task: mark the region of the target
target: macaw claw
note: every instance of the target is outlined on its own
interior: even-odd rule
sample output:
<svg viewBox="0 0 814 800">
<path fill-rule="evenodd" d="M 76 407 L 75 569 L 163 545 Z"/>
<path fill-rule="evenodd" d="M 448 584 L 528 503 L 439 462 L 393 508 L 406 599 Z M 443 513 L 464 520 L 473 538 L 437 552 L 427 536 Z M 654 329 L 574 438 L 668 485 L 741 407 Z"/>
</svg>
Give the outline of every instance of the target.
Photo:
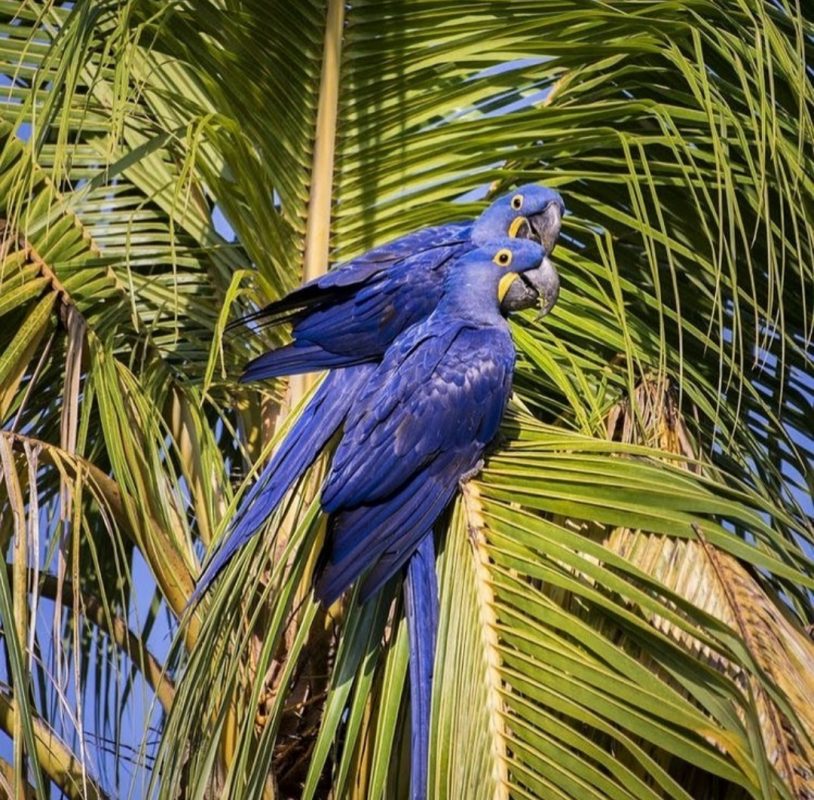
<svg viewBox="0 0 814 800">
<path fill-rule="evenodd" d="M 479 475 L 484 468 L 485 464 L 484 460 L 480 458 L 474 467 L 468 470 L 459 477 L 459 486 L 463 487 L 466 483 Z"/>
</svg>

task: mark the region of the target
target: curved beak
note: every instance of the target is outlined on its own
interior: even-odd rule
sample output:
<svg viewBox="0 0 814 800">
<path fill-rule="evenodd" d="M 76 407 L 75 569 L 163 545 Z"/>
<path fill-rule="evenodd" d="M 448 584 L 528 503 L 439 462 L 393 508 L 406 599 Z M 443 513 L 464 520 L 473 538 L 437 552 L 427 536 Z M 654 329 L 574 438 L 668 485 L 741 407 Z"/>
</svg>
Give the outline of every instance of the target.
<svg viewBox="0 0 814 800">
<path fill-rule="evenodd" d="M 557 270 L 548 258 L 544 258 L 541 266 L 534 270 L 522 274 L 521 278 L 531 286 L 538 296 L 538 306 L 540 310 L 537 319 L 541 318 L 550 312 L 558 300 L 560 289 L 560 280 Z"/>
<path fill-rule="evenodd" d="M 501 310 L 505 313 L 521 310 L 537 306 L 541 309 L 538 318 L 547 315 L 558 300 L 560 283 L 558 274 L 553 264 L 548 258 L 544 258 L 540 266 L 534 269 L 518 274 L 505 291 L 501 301 Z"/>
<path fill-rule="evenodd" d="M 537 240 L 550 257 L 556 245 L 561 229 L 561 223 L 564 210 L 561 201 L 552 201 L 539 213 L 528 218 L 528 223 L 531 230 L 528 237 Z"/>
<path fill-rule="evenodd" d="M 561 227 L 561 222 L 564 209 L 560 201 L 552 201 L 539 213 L 528 218 L 522 217 L 512 233 L 515 237 L 535 240 L 543 247 L 547 255 L 538 268 L 520 274 L 505 291 L 501 301 L 501 309 L 504 314 L 537 306 L 541 309 L 538 318 L 546 315 L 553 307 L 558 299 L 560 283 L 558 273 L 548 257 L 555 248 Z"/>
</svg>

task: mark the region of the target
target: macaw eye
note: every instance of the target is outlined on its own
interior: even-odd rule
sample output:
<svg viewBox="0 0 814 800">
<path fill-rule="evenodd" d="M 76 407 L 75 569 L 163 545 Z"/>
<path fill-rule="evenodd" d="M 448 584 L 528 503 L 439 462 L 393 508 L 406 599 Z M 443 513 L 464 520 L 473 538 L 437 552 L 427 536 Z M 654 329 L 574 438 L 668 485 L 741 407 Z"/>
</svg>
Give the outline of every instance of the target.
<svg viewBox="0 0 814 800">
<path fill-rule="evenodd" d="M 517 193 L 511 200 L 511 206 L 514 210 L 518 210 L 522 208 L 523 202 L 523 195 Z"/>
<path fill-rule="evenodd" d="M 498 251 L 494 257 L 493 261 L 500 266 L 504 267 L 508 267 L 511 263 L 513 258 L 512 253 L 509 249 L 504 248 Z"/>
</svg>

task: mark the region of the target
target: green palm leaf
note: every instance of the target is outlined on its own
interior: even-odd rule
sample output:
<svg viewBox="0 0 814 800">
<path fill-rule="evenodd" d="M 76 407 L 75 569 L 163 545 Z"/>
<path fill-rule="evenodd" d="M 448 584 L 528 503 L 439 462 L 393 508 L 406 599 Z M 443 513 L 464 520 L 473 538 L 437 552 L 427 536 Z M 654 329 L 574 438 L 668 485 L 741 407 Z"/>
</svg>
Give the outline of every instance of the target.
<svg viewBox="0 0 814 800">
<path fill-rule="evenodd" d="M 374 602 L 320 610 L 308 596 L 324 526 L 315 498 L 325 463 L 316 465 L 227 572 L 199 613 L 182 616 L 202 555 L 223 533 L 242 493 L 308 397 L 307 381 L 249 391 L 234 381 L 245 361 L 280 340 L 276 331 L 224 335 L 225 324 L 338 261 L 418 226 L 472 216 L 490 195 L 517 181 L 542 180 L 561 189 L 570 210 L 555 257 L 564 283 L 559 305 L 543 324 L 524 314 L 512 326 L 519 352 L 515 404 L 483 474 L 468 485 L 438 529 L 442 611 L 434 700 L 431 781 L 433 797 L 689 798 L 806 797 L 812 792 L 811 602 L 812 315 L 812 17 L 805 6 L 781 0 L 613 0 L 492 3 L 404 2 L 174 2 L 83 0 L 74 4 L 0 2 L 0 219 L 0 538 L 12 566 L 0 575 L 4 651 L 0 727 L 15 739 L 10 763 L 0 763 L 0 786 L 46 796 L 49 780 L 71 796 L 134 794 L 209 796 L 405 797 L 409 759 L 407 645 L 397 579 Z M 42 608 L 58 621 L 53 629 L 38 622 Z"/>
</svg>

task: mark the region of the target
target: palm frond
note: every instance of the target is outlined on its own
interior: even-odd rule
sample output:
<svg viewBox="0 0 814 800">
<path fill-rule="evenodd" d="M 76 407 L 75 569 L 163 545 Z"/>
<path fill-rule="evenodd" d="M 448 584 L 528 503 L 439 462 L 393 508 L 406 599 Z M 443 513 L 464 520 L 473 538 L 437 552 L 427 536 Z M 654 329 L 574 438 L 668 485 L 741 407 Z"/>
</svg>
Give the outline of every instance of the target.
<svg viewBox="0 0 814 800">
<path fill-rule="evenodd" d="M 564 283 L 559 305 L 542 325 L 526 314 L 512 326 L 520 354 L 515 409 L 482 477 L 470 484 L 439 531 L 443 615 L 433 721 L 434 796 L 681 798 L 808 796 L 812 726 L 804 689 L 810 664 L 811 585 L 812 337 L 812 17 L 805 6 L 782 0 L 589 0 L 461 4 L 446 2 L 176 2 L 83 0 L 73 4 L 0 2 L 0 219 L 0 452 L 4 453 L 0 537 L 14 564 L 0 579 L 8 691 L 3 728 L 16 734 L 14 790 L 29 791 L 19 765 L 27 758 L 33 791 L 45 797 L 44 776 L 66 791 L 146 792 L 145 764 L 151 764 L 154 793 L 290 794 L 398 797 L 408 769 L 407 648 L 395 584 L 372 606 L 350 602 L 326 615 L 308 597 L 323 530 L 314 498 L 325 464 L 318 465 L 221 580 L 209 604 L 177 630 L 202 550 L 221 536 L 245 486 L 290 423 L 300 390 L 247 391 L 233 381 L 246 360 L 279 340 L 277 332 L 223 333 L 230 318 L 279 296 L 305 276 L 413 228 L 475 214 L 491 194 L 519 181 L 542 180 L 562 190 L 570 210 L 555 257 Z M 126 776 L 103 751 L 132 745 L 122 724 L 136 693 L 149 709 L 158 690 L 171 711 L 143 717 L 160 726 L 160 744 L 136 743 L 136 773 Z M 59 631 L 41 631 L 35 615 L 61 584 Z M 656 418 L 640 387 L 674 385 Z M 40 748 L 40 735 L 63 738 L 53 763 Z M 309 195 L 331 184 L 330 214 Z M 325 41 L 342 48 L 334 69 L 325 58 Z M 177 641 L 155 653 L 154 629 Z M 95 708 L 92 731 L 80 709 L 87 703 Z"/>
</svg>

